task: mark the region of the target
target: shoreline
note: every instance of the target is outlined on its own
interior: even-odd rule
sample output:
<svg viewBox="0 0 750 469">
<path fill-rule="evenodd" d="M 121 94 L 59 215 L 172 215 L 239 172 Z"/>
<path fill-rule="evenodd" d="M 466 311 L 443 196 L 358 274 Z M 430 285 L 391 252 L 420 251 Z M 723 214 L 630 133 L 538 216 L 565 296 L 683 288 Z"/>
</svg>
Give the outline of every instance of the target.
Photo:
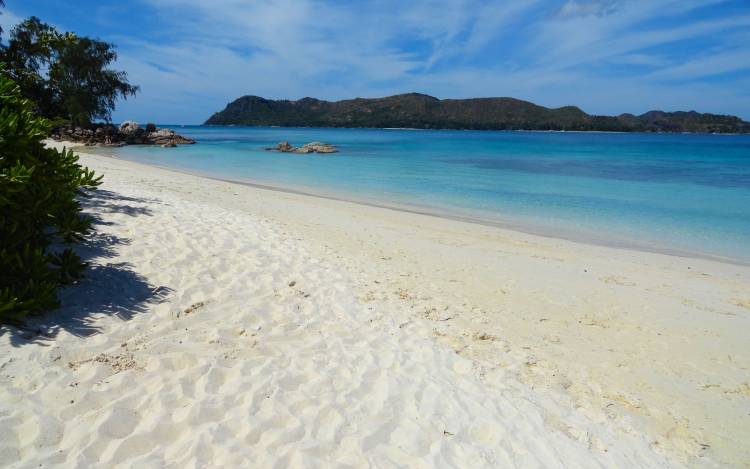
<svg viewBox="0 0 750 469">
<path fill-rule="evenodd" d="M 465 214 L 461 214 L 459 208 L 452 214 L 448 208 L 443 210 L 439 207 L 404 203 L 355 198 L 348 194 L 318 191 L 314 187 L 302 186 L 290 186 L 279 184 L 227 178 L 198 171 L 193 171 L 162 165 L 139 162 L 121 158 L 114 155 L 100 155 L 96 153 L 96 147 L 76 147 L 84 153 L 117 159 L 139 165 L 156 168 L 209 179 L 268 190 L 349 203 L 376 208 L 432 217 L 512 231 L 521 234 L 607 248 L 620 249 L 685 258 L 701 259 L 741 266 L 750 266 L 750 258 L 746 259 L 686 248 L 669 246 L 667 242 L 647 241 L 640 242 L 624 237 L 617 237 L 609 232 L 558 227 L 545 227 L 519 221 L 504 220 L 499 216 L 495 218 L 483 217 L 474 211 L 467 209 Z"/>
<path fill-rule="evenodd" d="M 258 128 L 321 129 L 341 129 L 364 130 L 389 130 L 428 131 L 485 132 L 518 132 L 541 133 L 570 133 L 603 134 L 638 134 L 651 135 L 655 134 L 660 135 L 707 135 L 730 136 L 750 136 L 750 132 L 724 133 L 726 132 L 675 132 L 622 131 L 606 130 L 544 130 L 522 129 L 480 129 L 458 128 L 420 128 L 398 127 L 341 127 L 289 126 L 267 125 L 225 124 L 210 124 L 202 123 L 200 124 L 181 124 L 182 127 L 186 126 L 205 127 L 235 127 Z"/>
<path fill-rule="evenodd" d="M 63 291 L 63 308 L 33 323 L 42 331 L 58 331 L 54 338 L 0 335 L 3 357 L 0 408 L 12 433 L 0 460 L 33 462 L 237 465 L 250 459 L 261 465 L 312 463 L 503 466 L 686 467 L 742 466 L 747 460 L 750 351 L 745 344 L 750 321 L 750 268 L 703 259 L 683 258 L 541 237 L 489 226 L 221 181 L 115 158 L 81 152 L 81 163 L 104 175 L 104 187 L 85 207 L 102 220 L 89 252 L 92 264 L 84 281 Z M 78 335 L 82 323 L 96 331 Z M 69 315 L 71 322 L 54 325 Z"/>
<path fill-rule="evenodd" d="M 521 234 L 607 248 L 620 249 L 685 258 L 701 259 L 741 266 L 750 266 L 750 260 L 738 259 L 711 253 L 658 245 L 645 242 L 641 243 L 623 238 L 616 240 L 612 234 L 590 231 L 574 231 L 566 228 L 553 234 L 553 229 L 499 220 L 493 220 L 477 216 L 454 214 L 443 212 L 437 207 L 381 202 L 350 198 L 345 195 L 330 195 L 323 193 L 309 192 L 303 189 L 297 189 L 280 185 L 271 185 L 248 181 L 228 179 L 204 174 L 190 172 L 164 166 L 144 164 L 151 166 L 220 181 L 263 189 L 356 204 L 376 208 L 432 217 L 512 231 Z"/>
</svg>

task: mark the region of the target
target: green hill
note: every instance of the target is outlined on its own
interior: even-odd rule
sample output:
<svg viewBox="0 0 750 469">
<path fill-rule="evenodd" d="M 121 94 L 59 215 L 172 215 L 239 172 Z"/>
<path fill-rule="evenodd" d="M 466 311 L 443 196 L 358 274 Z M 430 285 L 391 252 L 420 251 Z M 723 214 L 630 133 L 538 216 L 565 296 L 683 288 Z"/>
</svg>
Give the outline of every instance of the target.
<svg viewBox="0 0 750 469">
<path fill-rule="evenodd" d="M 575 106 L 569 106 L 553 109 L 512 98 L 439 99 L 417 92 L 380 98 L 370 99 L 360 98 L 331 102 L 308 97 L 296 101 L 284 100 L 269 100 L 256 96 L 244 96 L 228 104 L 224 110 L 216 113 L 204 123 L 210 125 L 237 125 L 262 126 L 401 128 L 442 129 L 612 131 L 750 133 L 750 124 L 734 116 L 698 113 L 694 111 L 669 113 L 660 111 L 651 111 L 641 115 L 600 116 L 590 115 Z"/>
</svg>

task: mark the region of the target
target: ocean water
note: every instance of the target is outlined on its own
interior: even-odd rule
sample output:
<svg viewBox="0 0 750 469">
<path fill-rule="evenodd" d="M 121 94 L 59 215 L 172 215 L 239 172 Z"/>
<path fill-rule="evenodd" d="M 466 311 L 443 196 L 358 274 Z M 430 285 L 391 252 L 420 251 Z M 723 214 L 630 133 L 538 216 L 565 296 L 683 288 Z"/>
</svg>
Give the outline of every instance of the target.
<svg viewBox="0 0 750 469">
<path fill-rule="evenodd" d="M 468 219 L 551 236 L 685 254 L 690 253 L 717 256 L 740 262 L 750 262 L 750 136 L 710 135 L 409 130 L 221 127 L 186 126 L 176 128 L 178 132 L 196 139 L 199 144 L 172 149 L 132 146 L 114 149 L 95 149 L 121 158 L 219 178 L 303 191 L 308 193 Z M 314 140 L 336 144 L 341 152 L 333 155 L 307 155 L 283 154 L 263 150 L 285 139 L 297 146 Z"/>
</svg>

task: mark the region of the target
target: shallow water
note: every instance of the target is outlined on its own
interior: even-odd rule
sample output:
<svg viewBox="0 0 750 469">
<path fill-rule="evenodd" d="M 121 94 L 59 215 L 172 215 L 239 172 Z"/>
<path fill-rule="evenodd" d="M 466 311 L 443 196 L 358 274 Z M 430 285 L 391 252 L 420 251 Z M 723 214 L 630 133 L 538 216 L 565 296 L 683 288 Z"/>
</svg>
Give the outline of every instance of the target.
<svg viewBox="0 0 750 469">
<path fill-rule="evenodd" d="M 199 144 L 171 149 L 133 146 L 115 149 L 96 149 L 122 158 L 226 179 L 297 189 L 313 193 L 391 206 L 412 207 L 418 210 L 502 224 L 538 233 L 659 249 L 710 254 L 744 262 L 750 261 L 750 136 L 712 135 L 528 132 L 216 127 L 187 126 L 177 128 L 179 133 L 195 138 Z M 337 144 L 341 151 L 334 155 L 296 155 L 263 151 L 283 139 L 297 145 L 316 140 Z"/>
</svg>

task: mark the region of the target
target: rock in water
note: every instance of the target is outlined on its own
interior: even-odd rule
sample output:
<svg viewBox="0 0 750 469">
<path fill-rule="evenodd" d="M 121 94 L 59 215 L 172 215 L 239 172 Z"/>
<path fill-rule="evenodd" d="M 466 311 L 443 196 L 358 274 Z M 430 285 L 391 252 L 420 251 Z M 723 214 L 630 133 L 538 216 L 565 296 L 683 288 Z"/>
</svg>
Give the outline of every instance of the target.
<svg viewBox="0 0 750 469">
<path fill-rule="evenodd" d="M 281 152 L 293 152 L 295 149 L 295 147 L 291 145 L 288 141 L 282 141 L 277 145 L 276 149 Z"/>
<path fill-rule="evenodd" d="M 274 148 L 267 148 L 267 150 L 275 150 L 280 152 L 289 153 L 305 154 L 314 153 L 333 153 L 338 152 L 338 149 L 333 145 L 321 142 L 311 142 L 299 147 L 295 147 L 287 141 L 282 141 Z"/>
<path fill-rule="evenodd" d="M 174 137 L 175 133 L 172 129 L 162 128 L 161 129 L 155 130 L 148 135 L 153 138 L 169 138 Z"/>
<path fill-rule="evenodd" d="M 122 146 L 127 144 L 150 145 L 159 145 L 165 147 L 173 147 L 179 144 L 191 144 L 196 143 L 193 139 L 176 134 L 174 130 L 168 129 L 160 129 L 151 123 L 144 128 L 134 121 L 124 121 L 119 127 L 109 124 L 94 124 L 92 129 L 85 129 L 78 127 L 74 129 L 61 127 L 54 130 L 50 137 L 56 140 L 66 140 L 83 143 L 87 145 L 112 146 Z"/>
<path fill-rule="evenodd" d="M 139 124 L 137 122 L 133 121 L 126 121 L 122 123 L 121 123 L 119 127 L 119 131 L 125 134 L 130 134 L 135 132 L 139 130 L 140 128 Z"/>
<path fill-rule="evenodd" d="M 319 142 L 311 142 L 304 145 L 303 144 L 303 148 L 307 148 L 314 152 L 319 153 L 333 153 L 338 152 L 338 149 L 334 146 L 330 144 Z"/>
<path fill-rule="evenodd" d="M 160 145 L 167 148 L 169 143 L 174 143 L 175 132 L 170 129 L 159 129 L 149 133 L 146 139 L 153 144 Z"/>
</svg>

